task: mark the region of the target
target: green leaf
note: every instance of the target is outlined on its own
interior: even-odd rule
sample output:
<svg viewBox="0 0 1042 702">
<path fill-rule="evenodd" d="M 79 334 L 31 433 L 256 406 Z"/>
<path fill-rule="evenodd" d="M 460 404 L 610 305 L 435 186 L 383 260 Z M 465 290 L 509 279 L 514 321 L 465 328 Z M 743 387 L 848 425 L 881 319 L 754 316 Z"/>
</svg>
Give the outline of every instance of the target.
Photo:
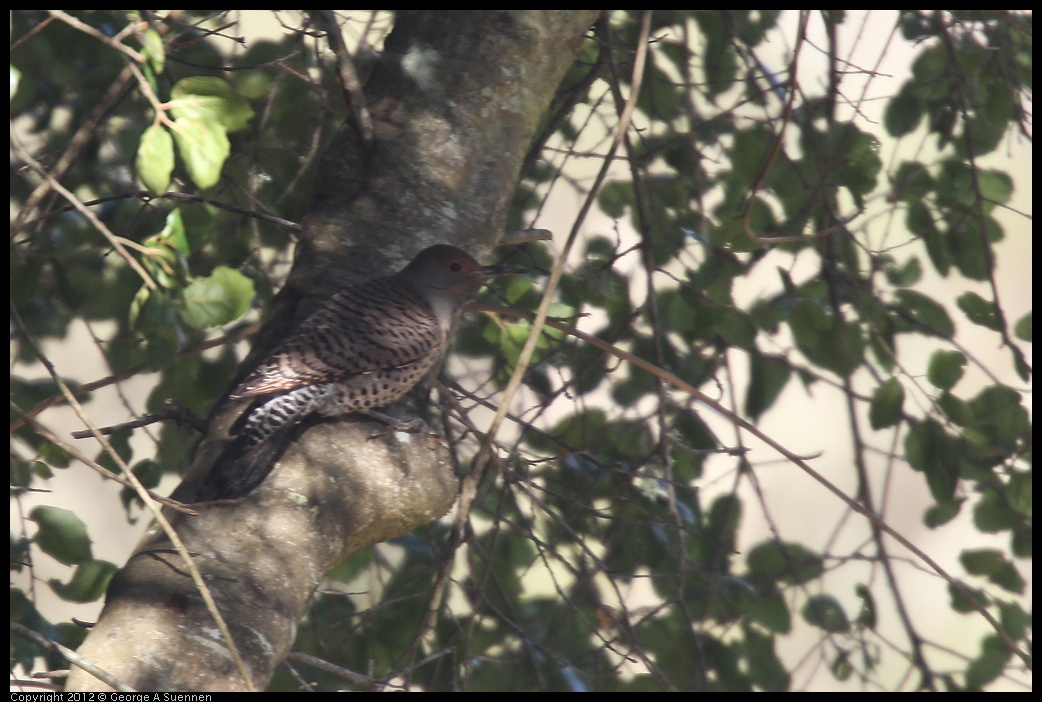
<svg viewBox="0 0 1042 702">
<path fill-rule="evenodd" d="M 944 414 L 949 420 L 958 425 L 964 427 L 973 422 L 973 412 L 968 403 L 959 397 L 949 392 L 944 392 L 938 399 L 938 403 Z"/>
<path fill-rule="evenodd" d="M 1021 639 L 1028 633 L 1028 629 L 1032 624 L 1032 615 L 1016 603 L 1010 602 L 1000 602 L 998 605 L 1000 611 L 1001 623 L 1004 630 L 1015 640 Z"/>
<path fill-rule="evenodd" d="M 738 59 L 730 33 L 724 25 L 724 17 L 715 13 L 695 13 L 694 18 L 702 30 L 705 41 L 702 60 L 704 64 L 705 82 L 704 88 L 706 97 L 711 100 L 731 88 L 736 76 Z"/>
<path fill-rule="evenodd" d="M 747 581 L 739 577 L 731 575 L 714 576 L 714 586 L 711 591 L 707 606 L 709 615 L 718 622 L 727 622 L 734 621 L 746 614 L 758 599 L 758 594 L 755 588 Z M 697 602 L 705 601 L 700 597 Z"/>
<path fill-rule="evenodd" d="M 810 624 L 831 633 L 843 633 L 850 630 L 850 623 L 840 603 L 834 598 L 828 595 L 817 595 L 810 598 L 805 604 L 801 611 L 803 618 Z"/>
<path fill-rule="evenodd" d="M 1033 493 L 1032 489 L 1033 475 L 1031 471 L 1023 472 L 1016 471 L 1011 473 L 1007 485 L 1007 495 L 1011 508 L 1030 520 L 1033 509 Z"/>
<path fill-rule="evenodd" d="M 947 587 L 951 601 L 951 608 L 956 612 L 964 614 L 976 611 L 976 602 L 987 606 L 989 599 L 981 590 L 968 587 L 963 584 L 963 587 L 958 588 L 949 583 Z M 964 590 L 970 592 L 968 596 Z"/>
<path fill-rule="evenodd" d="M 937 195 L 944 203 L 951 204 L 972 201 L 973 193 L 974 176 L 971 166 L 962 159 L 950 158 L 942 163 L 937 179 Z"/>
<path fill-rule="evenodd" d="M 163 230 L 159 233 L 157 241 L 170 246 L 176 251 L 183 256 L 187 256 L 191 253 L 191 249 L 188 239 L 181 209 L 177 208 L 170 211 L 165 220 Z"/>
<path fill-rule="evenodd" d="M 966 686 L 968 690 L 979 691 L 986 685 L 1002 675 L 1013 654 L 1007 646 L 998 635 L 989 635 L 983 639 L 979 656 L 969 663 L 966 670 Z"/>
<path fill-rule="evenodd" d="M 143 260 L 145 267 L 158 283 L 166 289 L 176 289 L 182 287 L 190 276 L 187 258 L 191 251 L 182 217 L 181 207 L 173 208 L 167 215 L 162 231 L 145 239 L 144 244 L 150 253 Z"/>
<path fill-rule="evenodd" d="M 41 614 L 27 597 L 24 591 L 18 589 L 12 585 L 9 591 L 9 616 L 11 622 L 16 622 L 38 632 L 47 632 L 48 636 L 53 635 L 53 625 L 45 618 Z M 37 658 L 45 653 L 36 643 L 20 636 L 10 636 L 9 647 L 9 653 L 11 664 L 20 663 L 27 672 L 33 670 Z"/>
<path fill-rule="evenodd" d="M 116 455 L 125 463 L 131 461 L 133 454 L 133 450 L 130 443 L 131 429 L 121 429 L 109 435 L 109 442 Z M 115 458 L 105 449 L 99 447 L 96 461 L 108 470 L 114 473 L 119 473 L 120 469 Z"/>
<path fill-rule="evenodd" d="M 945 80 L 950 70 L 950 63 L 947 53 L 937 44 L 929 47 L 918 56 L 912 66 L 912 73 L 916 88 L 928 96 L 935 97 L 943 96 L 947 88 Z"/>
<path fill-rule="evenodd" d="M 750 678 L 756 686 L 766 691 L 773 691 L 783 692 L 789 690 L 791 679 L 787 668 L 778 657 L 775 650 L 775 636 L 766 636 L 756 631 L 751 627 L 743 627 L 744 645 L 748 661 Z"/>
<path fill-rule="evenodd" d="M 602 211 L 610 218 L 619 218 L 624 214 L 627 207 L 632 206 L 635 200 L 632 184 L 624 181 L 610 181 L 602 186 L 601 190 L 598 194 L 598 204 Z"/>
<path fill-rule="evenodd" d="M 165 50 L 162 39 L 158 32 L 151 28 L 147 28 L 142 32 L 141 37 L 144 55 L 147 59 L 154 73 L 159 74 L 163 72 L 165 63 Z"/>
<path fill-rule="evenodd" d="M 1012 530 L 1011 547 L 1012 555 L 1018 558 L 1031 558 L 1033 555 L 1033 531 L 1031 522 L 1026 523 L 1020 522 L 1014 526 Z"/>
<path fill-rule="evenodd" d="M 897 291 L 895 295 L 899 304 L 899 310 L 905 313 L 913 320 L 924 327 L 924 331 L 950 340 L 954 334 L 954 326 L 944 307 L 932 299 L 915 291 L 902 289 Z"/>
<path fill-rule="evenodd" d="M 151 295 L 151 290 L 146 286 L 142 284 L 135 294 L 128 309 L 128 321 L 131 327 L 137 327 L 138 323 Z"/>
<path fill-rule="evenodd" d="M 973 515 L 974 525 L 983 533 L 996 533 L 1013 529 L 1021 517 L 1013 511 L 1007 501 L 992 490 L 986 490 L 973 509 Z"/>
<path fill-rule="evenodd" d="M 1020 339 L 1028 342 L 1032 342 L 1032 312 L 1029 312 L 1016 322 L 1014 326 L 1014 334 Z"/>
<path fill-rule="evenodd" d="M 887 104 L 884 115 L 884 125 L 889 134 L 896 137 L 902 136 L 909 133 L 915 129 L 921 120 L 924 110 L 924 106 L 922 102 L 915 94 L 912 84 L 909 82 L 904 85 L 898 94 Z"/>
<path fill-rule="evenodd" d="M 496 334 L 495 340 L 498 344 L 499 352 L 504 360 L 511 366 L 516 364 L 525 345 L 531 335 L 531 323 L 525 320 L 515 323 L 507 324 L 501 327 L 490 326 L 486 334 L 491 333 Z M 537 344 L 537 349 L 545 346 L 546 335 Z"/>
<path fill-rule="evenodd" d="M 225 161 L 230 153 L 230 143 L 225 129 L 217 122 L 207 122 L 187 118 L 176 120 L 174 127 L 174 135 L 179 151 L 191 178 L 200 188 L 205 190 L 217 184 Z"/>
<path fill-rule="evenodd" d="M 74 512 L 51 506 L 38 506 L 30 513 L 29 518 L 37 523 L 39 527 L 32 540 L 44 552 L 66 565 L 74 565 L 91 560 L 91 543 L 84 524 Z"/>
<path fill-rule="evenodd" d="M 656 618 L 641 628 L 642 642 L 653 656 L 659 669 L 670 681 L 681 689 L 693 689 L 705 681 L 701 679 L 703 673 L 690 664 L 690 656 L 674 643 L 683 635 L 683 630 L 676 618 Z M 727 671 L 735 667 L 733 659 L 735 653 L 718 651 L 714 640 L 706 640 L 706 647 L 714 650 L 713 660 L 725 659 L 723 665 Z M 503 690 L 503 684 L 500 680 L 495 690 Z"/>
<path fill-rule="evenodd" d="M 622 407 L 631 407 L 644 396 L 654 391 L 656 386 L 652 375 L 638 371 L 625 380 L 614 384 L 612 388 L 612 397 L 615 403 Z"/>
<path fill-rule="evenodd" d="M 682 104 L 682 98 L 683 94 L 672 80 L 652 63 L 648 64 L 646 77 L 642 85 L 637 107 L 646 114 L 657 121 L 671 122 L 676 116 Z"/>
<path fill-rule="evenodd" d="M 960 561 L 968 573 L 975 575 L 987 575 L 1004 566 L 1006 562 L 1001 552 L 993 549 L 980 549 L 976 550 L 965 550 L 960 553 Z"/>
<path fill-rule="evenodd" d="M 756 327 L 749 315 L 735 308 L 728 307 L 722 310 L 717 320 L 716 331 L 727 343 L 733 346 L 745 348 L 752 347 L 756 336 Z"/>
<path fill-rule="evenodd" d="M 168 131 L 160 125 L 154 124 L 144 131 L 140 140 L 136 161 L 136 167 L 138 175 L 142 182 L 153 194 L 160 195 L 166 193 L 170 185 L 171 176 L 174 166 L 173 140 Z"/>
<path fill-rule="evenodd" d="M 853 666 L 850 661 L 850 653 L 842 650 L 837 653 L 836 657 L 830 666 L 830 670 L 835 678 L 840 681 L 845 681 L 849 679 L 854 670 Z"/>
<path fill-rule="evenodd" d="M 748 11 L 735 11 L 733 18 L 740 31 L 743 44 L 750 47 L 754 47 L 764 41 L 769 30 L 775 27 L 781 10 L 768 10 Z"/>
<path fill-rule="evenodd" d="M 826 140 L 834 156 L 838 158 L 838 168 L 835 174 L 840 184 L 844 186 L 856 197 L 866 195 L 874 189 L 882 164 L 879 154 L 879 141 L 873 136 L 858 129 L 850 122 L 833 125 Z"/>
<path fill-rule="evenodd" d="M 921 279 L 922 273 L 922 267 L 918 257 L 913 256 L 907 260 L 902 266 L 890 265 L 885 268 L 885 272 L 890 283 L 896 286 L 906 287 L 916 284 Z"/>
<path fill-rule="evenodd" d="M 820 555 L 798 543 L 780 543 L 776 541 L 766 541 L 752 548 L 749 552 L 747 562 L 751 579 L 772 581 L 778 579 L 795 584 L 807 582 L 819 576 L 823 571 L 822 559 Z"/>
<path fill-rule="evenodd" d="M 947 235 L 939 230 L 928 208 L 921 202 L 910 203 L 906 219 L 906 225 L 911 232 L 920 237 L 926 247 L 927 253 L 936 270 L 942 275 L 947 276 L 952 264 L 951 256 L 947 242 Z"/>
<path fill-rule="evenodd" d="M 933 179 L 926 167 L 918 162 L 902 162 L 892 177 L 892 185 L 894 194 L 901 200 L 908 203 L 920 201 L 932 191 L 934 187 Z"/>
<path fill-rule="evenodd" d="M 993 122 L 987 119 L 982 119 L 976 116 L 971 116 L 964 121 L 963 138 L 958 139 L 955 143 L 955 153 L 962 158 L 979 157 L 991 152 L 998 147 L 1006 133 L 1006 124 Z M 972 149 L 968 146 L 972 142 Z"/>
<path fill-rule="evenodd" d="M 719 540 L 732 539 L 741 522 L 742 504 L 736 497 L 724 495 L 715 500 L 709 509 L 707 523 L 707 531 Z"/>
<path fill-rule="evenodd" d="M 773 404 L 791 377 L 791 369 L 785 361 L 758 353 L 751 353 L 749 357 L 750 369 L 750 381 L 747 388 L 745 407 L 746 414 L 755 421 Z"/>
<path fill-rule="evenodd" d="M 745 188 L 756 179 L 771 152 L 776 137 L 768 128 L 756 126 L 735 133 L 733 146 L 731 152 L 731 164 L 733 171 L 733 176 L 737 178 L 736 185 Z"/>
<path fill-rule="evenodd" d="M 692 340 L 699 338 L 698 334 L 704 334 L 706 328 L 712 326 L 712 312 L 710 307 L 706 305 L 700 296 L 692 295 L 683 295 L 679 290 L 669 290 L 659 294 L 659 305 L 660 313 L 671 331 L 676 333 L 686 340 Z"/>
<path fill-rule="evenodd" d="M 230 83 L 221 78 L 210 76 L 190 76 L 177 82 L 171 91 L 170 110 L 176 121 L 196 121 L 220 126 L 223 132 L 234 132 L 244 128 L 253 116 L 253 110 Z"/>
<path fill-rule="evenodd" d="M 938 19 L 934 14 L 921 11 L 902 11 L 900 24 L 902 36 L 907 39 L 916 43 L 924 37 L 935 36 L 938 32 Z"/>
<path fill-rule="evenodd" d="M 1025 582 L 1013 563 L 1007 560 L 1003 553 L 997 550 L 989 549 L 978 549 L 976 550 L 965 550 L 960 555 L 960 561 L 968 573 L 987 577 L 988 581 L 993 583 L 1011 592 L 1019 594 L 1024 592 Z"/>
<path fill-rule="evenodd" d="M 974 292 L 966 292 L 957 298 L 956 303 L 971 322 L 995 331 L 1001 331 L 1001 325 L 995 305 Z"/>
<path fill-rule="evenodd" d="M 478 568 L 487 572 L 481 579 L 485 582 L 487 602 L 502 602 L 504 597 L 515 598 L 520 595 L 523 585 L 519 575 L 530 567 L 537 557 L 530 541 L 522 535 L 503 531 L 497 533 L 489 533 L 486 538 L 481 538 L 479 544 L 483 553 L 488 553 L 488 559 L 483 564 L 485 568 Z"/>
<path fill-rule="evenodd" d="M 153 489 L 157 487 L 163 475 L 163 471 L 159 463 L 151 459 L 143 459 L 135 464 L 130 470 L 146 489 Z M 124 494 L 128 496 L 138 494 L 128 487 L 124 489 Z"/>
<path fill-rule="evenodd" d="M 900 422 L 904 397 L 904 388 L 898 379 L 891 377 L 885 381 L 878 387 L 871 400 L 869 411 L 870 425 L 876 430 L 895 425 Z"/>
<path fill-rule="evenodd" d="M 905 451 L 910 467 L 924 473 L 929 487 L 934 498 L 938 503 L 952 502 L 958 477 L 961 450 L 954 439 L 933 419 L 927 419 L 912 426 L 905 439 Z"/>
<path fill-rule="evenodd" d="M 864 585 L 859 583 L 855 588 L 855 592 L 862 601 L 862 608 L 858 615 L 856 622 L 860 625 L 871 630 L 875 630 L 877 623 L 877 609 L 871 591 Z"/>
<path fill-rule="evenodd" d="M 932 354 L 928 367 L 927 376 L 930 383 L 939 388 L 945 390 L 951 389 L 963 375 L 963 368 L 967 362 L 967 358 L 959 351 L 937 351 Z"/>
<path fill-rule="evenodd" d="M 935 504 L 928 508 L 924 514 L 923 522 L 932 529 L 947 523 L 953 519 L 960 513 L 964 500 L 958 499 L 947 502 Z"/>
<path fill-rule="evenodd" d="M 791 614 L 786 601 L 776 589 L 772 587 L 766 595 L 761 595 L 758 601 L 746 614 L 749 619 L 776 633 L 788 633 L 791 629 Z"/>
<path fill-rule="evenodd" d="M 114 564 L 104 561 L 100 561 L 91 559 L 78 565 L 70 581 L 66 584 L 56 579 L 50 579 L 49 584 L 57 595 L 66 601 L 84 603 L 96 601 L 102 597 L 112 577 L 118 569 Z"/>
<path fill-rule="evenodd" d="M 1027 439 L 1031 428 L 1031 422 L 1027 411 L 1021 401 L 1021 395 L 1014 389 L 1000 385 L 994 385 L 985 388 L 975 397 L 970 400 L 969 404 L 975 418 L 972 427 L 985 436 L 984 442 L 1001 453 L 1009 454 L 1018 451 L 1021 443 Z"/>
<path fill-rule="evenodd" d="M 55 444 L 48 441 L 43 441 L 38 448 L 38 457 L 49 466 L 57 468 L 67 468 L 71 461 L 72 456 L 67 450 Z"/>
<path fill-rule="evenodd" d="M 160 330 L 165 331 L 171 331 L 175 322 L 173 304 L 168 293 L 164 289 L 150 291 L 144 295 L 144 300 L 140 308 L 140 313 L 136 319 L 137 325 L 149 332 Z"/>
<path fill-rule="evenodd" d="M 798 346 L 809 355 L 817 356 L 823 344 L 825 333 L 830 329 L 832 322 L 830 317 L 820 303 L 810 300 L 801 300 L 793 307 L 788 320 L 791 329 Z"/>
<path fill-rule="evenodd" d="M 948 234 L 946 241 L 951 255 L 951 259 L 962 275 L 972 280 L 986 281 L 994 264 L 989 255 L 988 246 L 983 240 L 1001 234 L 1001 229 L 992 218 L 985 218 L 983 224 L 985 228 L 985 237 L 981 232 L 981 222 L 979 218 L 967 216 L 953 216 L 949 221 Z"/>
<path fill-rule="evenodd" d="M 978 184 L 982 197 L 989 202 L 1001 204 L 1008 202 L 1012 196 L 1014 189 L 1013 181 L 1009 175 L 1003 172 L 994 170 L 987 170 L 978 172 Z"/>
<path fill-rule="evenodd" d="M 864 358 L 864 339 L 860 327 L 855 323 L 848 323 L 838 319 L 825 337 L 821 355 L 816 360 L 824 366 L 842 376 L 848 376 L 859 368 Z"/>
<path fill-rule="evenodd" d="M 184 289 L 180 317 L 190 326 L 201 329 L 227 324 L 240 318 L 249 308 L 254 296 L 254 282 L 237 270 L 219 265 L 210 276 L 196 278 Z"/>
</svg>

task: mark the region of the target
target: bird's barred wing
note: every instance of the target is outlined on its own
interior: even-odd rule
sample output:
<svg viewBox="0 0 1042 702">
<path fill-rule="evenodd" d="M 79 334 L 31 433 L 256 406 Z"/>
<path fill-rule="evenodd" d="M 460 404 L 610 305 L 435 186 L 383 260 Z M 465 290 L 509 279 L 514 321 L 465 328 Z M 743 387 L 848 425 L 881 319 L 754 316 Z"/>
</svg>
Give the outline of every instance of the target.
<svg viewBox="0 0 1042 702">
<path fill-rule="evenodd" d="M 310 317 L 262 363 L 241 382 L 231 394 L 232 399 L 286 392 L 302 386 L 323 382 L 332 382 L 356 375 L 411 365 L 440 353 L 444 342 L 444 333 L 429 306 L 416 294 L 398 285 L 391 285 L 389 279 L 379 279 L 348 288 L 336 295 Z"/>
</svg>

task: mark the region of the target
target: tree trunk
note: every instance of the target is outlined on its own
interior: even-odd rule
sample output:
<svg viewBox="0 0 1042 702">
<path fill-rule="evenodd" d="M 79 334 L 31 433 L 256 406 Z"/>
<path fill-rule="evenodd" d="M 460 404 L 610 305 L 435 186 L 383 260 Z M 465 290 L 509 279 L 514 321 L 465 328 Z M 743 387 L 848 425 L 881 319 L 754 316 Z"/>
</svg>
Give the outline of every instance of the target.
<svg viewBox="0 0 1042 702">
<path fill-rule="evenodd" d="M 330 146 L 319 169 L 313 206 L 307 214 L 293 269 L 240 375 L 322 302 L 347 283 L 394 272 L 430 243 L 452 243 L 481 258 L 499 238 L 523 160 L 540 120 L 596 16 L 597 11 L 402 11 L 365 92 L 376 138 L 367 146 L 356 128 L 345 128 Z M 423 434 L 389 433 L 383 425 L 352 417 L 315 424 L 287 449 L 277 468 L 259 488 L 238 503 L 201 508 L 198 518 L 166 511 L 210 587 L 257 687 L 262 689 L 292 645 L 299 622 L 316 587 L 334 564 L 354 551 L 409 532 L 442 516 L 454 502 L 459 484 L 444 448 Z M 137 690 L 243 690 L 246 686 L 183 563 L 156 524 L 112 582 L 101 617 L 79 650 L 79 654 Z M 176 497 L 188 491 L 208 472 L 243 404 L 227 403 L 214 412 L 209 433 Z M 107 684 L 74 667 L 65 688 L 69 691 L 108 690 Z"/>
</svg>

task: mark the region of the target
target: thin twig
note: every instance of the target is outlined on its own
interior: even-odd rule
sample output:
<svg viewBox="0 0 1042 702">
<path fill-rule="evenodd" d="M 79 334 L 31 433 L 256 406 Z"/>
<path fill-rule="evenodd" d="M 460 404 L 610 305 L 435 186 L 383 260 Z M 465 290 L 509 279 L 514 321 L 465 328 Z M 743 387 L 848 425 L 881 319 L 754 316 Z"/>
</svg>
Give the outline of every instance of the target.
<svg viewBox="0 0 1042 702">
<path fill-rule="evenodd" d="M 166 398 L 161 408 L 156 412 L 148 413 L 137 419 L 111 426 L 99 427 L 99 431 L 105 435 L 111 435 L 120 431 L 135 429 L 165 421 L 173 421 L 182 426 L 188 426 L 205 435 L 208 427 L 206 420 L 193 412 L 189 408 L 170 398 Z M 92 438 L 93 434 L 90 430 L 79 430 L 71 433 L 72 437 L 78 439 Z"/>
<path fill-rule="evenodd" d="M 114 473 L 92 460 L 49 430 L 36 420 L 25 416 L 13 403 L 11 409 L 25 420 L 31 430 L 68 453 L 73 458 L 93 469 L 105 478 L 110 479 L 130 489 L 134 489 L 133 484 L 120 474 Z M 148 491 L 150 496 L 158 502 L 175 510 L 191 516 L 198 516 L 198 512 L 177 500 L 159 495 L 152 491 Z"/>
<path fill-rule="evenodd" d="M 137 63 L 144 63 L 146 59 L 142 54 L 120 42 L 116 41 L 105 35 L 95 28 L 85 23 L 61 10 L 48 10 L 49 14 L 53 17 L 86 34 L 94 38 L 118 52 L 123 53 Z"/>
<path fill-rule="evenodd" d="M 372 688 L 378 686 L 381 682 L 380 680 L 364 675 L 309 654 L 294 651 L 289 653 L 285 658 L 306 664 L 342 678 L 354 684 Z"/>
<path fill-rule="evenodd" d="M 374 137 L 374 126 L 354 63 L 345 43 L 334 10 L 319 10 L 318 15 L 326 27 L 326 37 L 336 59 L 336 74 L 342 88 L 348 109 L 353 118 L 353 125 L 362 143 L 367 147 L 372 145 Z"/>
</svg>

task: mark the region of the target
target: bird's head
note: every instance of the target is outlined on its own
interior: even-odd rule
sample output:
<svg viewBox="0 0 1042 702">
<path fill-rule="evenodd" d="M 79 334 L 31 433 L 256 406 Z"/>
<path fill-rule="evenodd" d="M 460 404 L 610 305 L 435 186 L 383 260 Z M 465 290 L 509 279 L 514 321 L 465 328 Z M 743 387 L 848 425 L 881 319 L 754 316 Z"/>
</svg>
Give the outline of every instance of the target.
<svg viewBox="0 0 1042 702">
<path fill-rule="evenodd" d="M 524 273 L 523 269 L 502 265 L 483 266 L 465 251 L 451 245 L 437 244 L 421 251 L 399 274 L 428 299 L 440 319 L 447 322 L 449 317 L 472 297 L 484 284 L 497 275 Z"/>
</svg>

